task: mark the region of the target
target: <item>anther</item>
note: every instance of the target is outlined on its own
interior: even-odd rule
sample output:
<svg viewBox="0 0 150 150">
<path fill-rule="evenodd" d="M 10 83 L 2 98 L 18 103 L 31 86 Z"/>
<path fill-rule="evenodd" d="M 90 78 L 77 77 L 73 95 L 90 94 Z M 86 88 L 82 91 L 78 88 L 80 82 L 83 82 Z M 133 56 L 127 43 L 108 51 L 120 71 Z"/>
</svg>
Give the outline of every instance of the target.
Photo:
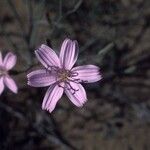
<svg viewBox="0 0 150 150">
<path fill-rule="evenodd" d="M 75 77 L 79 75 L 78 74 L 77 72 L 72 72 L 71 75 L 71 77 Z"/>
<path fill-rule="evenodd" d="M 72 89 L 73 93 L 72 93 L 74 96 L 75 92 L 79 91 L 79 89 L 74 89 L 69 82 L 66 82 L 66 83 L 69 87 L 70 88 L 66 88 L 71 91 Z"/>
<path fill-rule="evenodd" d="M 82 83 L 88 83 L 88 81 L 86 80 L 81 80 Z"/>
<path fill-rule="evenodd" d="M 79 84 L 80 79 L 69 79 L 67 78 L 69 81 Z"/>
</svg>

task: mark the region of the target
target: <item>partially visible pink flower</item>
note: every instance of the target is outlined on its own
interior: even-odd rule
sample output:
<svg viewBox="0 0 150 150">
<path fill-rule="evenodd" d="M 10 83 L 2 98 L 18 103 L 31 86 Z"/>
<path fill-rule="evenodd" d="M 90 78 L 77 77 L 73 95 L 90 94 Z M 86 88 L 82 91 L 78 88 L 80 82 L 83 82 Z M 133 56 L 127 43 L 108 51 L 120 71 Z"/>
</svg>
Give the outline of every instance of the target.
<svg viewBox="0 0 150 150">
<path fill-rule="evenodd" d="M 18 89 L 16 84 L 14 80 L 10 77 L 8 72 L 15 66 L 17 58 L 16 55 L 15 55 L 12 53 L 11 52 L 7 53 L 7 54 L 4 59 L 3 61 L 1 51 L 0 54 L 0 95 L 3 92 L 5 84 L 12 92 L 17 93 Z"/>
<path fill-rule="evenodd" d="M 87 98 L 85 90 L 81 84 L 82 82 L 89 83 L 95 82 L 100 80 L 101 76 L 99 71 L 99 67 L 98 67 L 94 65 L 87 65 L 75 67 L 73 68 L 78 56 L 78 46 L 77 41 L 73 41 L 69 39 L 65 39 L 61 47 L 59 58 L 57 55 L 51 48 L 43 44 L 40 48 L 35 51 L 35 53 L 38 59 L 43 65 L 45 67 L 44 69 L 40 69 L 32 72 L 27 75 L 29 85 L 35 87 L 42 87 L 49 86 L 49 87 L 44 98 L 42 105 L 42 109 L 51 112 L 53 111 L 58 101 L 62 96 L 64 91 L 68 97 L 71 101 L 72 103 L 78 107 L 82 107 L 83 105 L 87 100 Z"/>
</svg>

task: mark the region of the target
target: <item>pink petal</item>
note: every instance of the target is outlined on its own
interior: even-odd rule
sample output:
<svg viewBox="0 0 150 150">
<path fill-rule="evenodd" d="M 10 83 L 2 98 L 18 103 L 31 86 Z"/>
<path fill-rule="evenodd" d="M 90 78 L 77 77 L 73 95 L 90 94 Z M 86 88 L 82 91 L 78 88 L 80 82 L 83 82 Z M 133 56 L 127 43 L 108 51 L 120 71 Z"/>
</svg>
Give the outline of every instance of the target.
<svg viewBox="0 0 150 150">
<path fill-rule="evenodd" d="M 89 83 L 96 82 L 102 79 L 102 75 L 101 77 L 99 70 L 99 67 L 98 67 L 94 65 L 85 65 L 83 66 L 74 67 L 72 70 L 72 71 L 77 73 L 79 75 L 76 77 L 74 77 L 80 79 L 80 82 L 83 82 L 81 81 Z"/>
<path fill-rule="evenodd" d="M 49 110 L 47 111 L 52 112 L 54 109 L 56 105 L 56 104 L 58 101 L 62 96 L 64 89 L 63 88 L 58 86 L 59 85 L 54 84 L 50 86 L 47 91 L 42 104 L 42 109 L 45 110 Z"/>
<path fill-rule="evenodd" d="M 61 47 L 60 56 L 60 60 L 62 67 L 66 68 L 67 69 L 71 69 L 75 63 L 77 59 L 78 55 L 78 50 L 79 50 L 78 46 L 77 41 L 72 41 L 68 39 L 65 39 Z"/>
<path fill-rule="evenodd" d="M 28 81 L 28 85 L 35 87 L 43 87 L 48 86 L 56 82 L 56 78 L 55 76 L 50 74 L 50 72 L 49 72 L 45 69 L 39 69 L 41 70 L 37 70 L 32 72 L 27 75 Z"/>
<path fill-rule="evenodd" d="M 4 89 L 3 77 L 0 77 L 0 95 L 1 95 Z"/>
<path fill-rule="evenodd" d="M 0 51 L 0 67 L 2 64 L 2 55 Z"/>
<path fill-rule="evenodd" d="M 83 105 L 87 100 L 87 98 L 85 90 L 81 84 L 79 84 L 71 82 L 70 84 L 73 89 L 74 87 L 74 89 L 78 91 L 73 92 L 75 91 L 71 90 L 65 89 L 65 92 L 68 97 L 71 101 L 72 103 L 78 107 L 82 107 Z M 66 86 L 69 88 L 71 87 L 68 85 Z"/>
<path fill-rule="evenodd" d="M 7 76 L 5 77 L 4 78 L 4 82 L 5 84 L 12 92 L 17 93 L 18 91 L 18 90 L 17 86 L 15 82 L 11 77 Z"/>
<path fill-rule="evenodd" d="M 60 62 L 58 57 L 56 53 L 49 47 L 43 44 L 42 44 L 40 48 L 39 49 L 35 51 L 35 53 L 39 61 L 47 68 L 51 66 L 54 66 L 59 67 L 60 66 Z"/>
<path fill-rule="evenodd" d="M 3 64 L 6 69 L 9 70 L 13 68 L 15 66 L 17 58 L 16 55 L 12 54 L 14 53 L 9 52 L 9 54 L 8 52 L 6 56 L 5 56 Z"/>
</svg>

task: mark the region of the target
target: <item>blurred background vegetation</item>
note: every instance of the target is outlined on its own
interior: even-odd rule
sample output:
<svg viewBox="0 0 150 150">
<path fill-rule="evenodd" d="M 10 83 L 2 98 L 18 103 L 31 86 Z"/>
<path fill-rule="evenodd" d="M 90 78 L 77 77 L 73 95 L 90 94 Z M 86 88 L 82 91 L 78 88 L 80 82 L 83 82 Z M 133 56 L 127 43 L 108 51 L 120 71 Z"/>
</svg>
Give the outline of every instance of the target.
<svg viewBox="0 0 150 150">
<path fill-rule="evenodd" d="M 0 150 L 95 150 L 146 150 L 150 149 L 150 145 L 149 141 L 150 137 L 150 60 L 150 0 L 0 0 L 0 49 L 4 56 L 7 51 L 12 51 L 17 54 L 18 58 L 17 64 L 14 69 L 10 74 L 14 77 L 19 87 L 19 93 L 16 95 L 6 90 L 0 97 Z M 79 41 L 80 51 L 78 65 L 87 64 L 94 64 L 100 66 L 103 78 L 100 82 L 84 85 L 87 91 L 88 101 L 83 108 L 77 108 L 71 104 L 69 100 L 64 95 L 52 114 L 41 110 L 41 105 L 46 89 L 28 87 L 27 83 L 26 74 L 31 71 L 40 66 L 34 54 L 34 50 L 43 43 L 47 43 L 53 47 L 56 52 L 59 51 L 61 43 L 66 37 Z"/>
</svg>

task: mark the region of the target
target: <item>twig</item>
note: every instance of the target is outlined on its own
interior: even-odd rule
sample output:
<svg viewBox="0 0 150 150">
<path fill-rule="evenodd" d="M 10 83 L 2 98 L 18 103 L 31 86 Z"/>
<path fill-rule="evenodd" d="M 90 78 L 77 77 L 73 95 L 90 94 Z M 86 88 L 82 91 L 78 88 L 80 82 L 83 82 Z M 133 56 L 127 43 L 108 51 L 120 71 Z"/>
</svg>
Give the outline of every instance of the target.
<svg viewBox="0 0 150 150">
<path fill-rule="evenodd" d="M 57 138 L 66 146 L 70 149 L 73 150 L 77 150 L 77 148 L 75 148 L 72 144 L 67 141 L 69 140 L 67 140 L 62 136 L 61 132 L 58 128 L 57 126 L 58 126 L 55 120 L 51 114 L 51 120 L 54 127 L 54 130 Z"/>
<path fill-rule="evenodd" d="M 29 28 L 27 36 L 28 46 L 29 50 L 30 48 L 30 42 L 33 30 L 33 26 L 34 28 L 33 23 L 33 8 L 32 1 L 30 1 L 28 0 L 28 4 L 29 18 Z"/>
<path fill-rule="evenodd" d="M 9 113 L 13 116 L 23 121 L 26 121 L 26 118 L 19 112 L 15 110 L 9 106 L 5 104 L 0 101 L 0 108 L 3 109 Z"/>
<path fill-rule="evenodd" d="M 109 44 L 99 51 L 98 54 L 99 56 L 104 55 L 108 52 L 114 47 L 114 43 L 109 43 Z"/>
<path fill-rule="evenodd" d="M 50 36 L 52 36 L 55 30 L 58 26 L 59 23 L 68 16 L 77 11 L 81 5 L 83 1 L 84 0 L 79 0 L 71 11 L 70 9 L 66 14 L 62 15 L 62 13 L 59 13 L 58 19 L 54 22 L 51 22 L 51 20 L 49 16 L 48 15 L 47 13 L 47 20 L 49 23 L 50 24 L 54 25 L 53 26 L 52 29 L 50 33 Z M 60 3 L 60 5 L 63 5 L 61 3 Z M 61 6 L 59 6 L 61 7 L 63 6 Z"/>
<path fill-rule="evenodd" d="M 67 12 L 64 17 L 66 17 L 71 14 L 77 11 L 81 5 L 83 1 L 84 0 L 79 0 L 75 5 L 73 9 Z"/>
<path fill-rule="evenodd" d="M 59 0 L 59 16 L 62 17 L 62 0 Z"/>
<path fill-rule="evenodd" d="M 93 38 L 89 40 L 88 40 L 84 46 L 80 49 L 80 54 L 84 52 L 86 50 L 91 46 L 95 44 L 98 40 L 99 39 Z"/>
<path fill-rule="evenodd" d="M 0 34 L 0 36 L 10 36 L 15 37 L 22 38 L 22 35 L 18 33 L 12 32 L 7 32 L 1 31 Z"/>
<path fill-rule="evenodd" d="M 2 25 L 0 26 L 6 39 L 8 42 L 9 44 L 10 42 L 10 44 L 14 49 L 14 51 L 18 54 L 17 48 L 18 49 L 17 45 L 14 43 L 9 35 L 5 34 L 5 30 L 4 25 L 0 24 Z"/>
<path fill-rule="evenodd" d="M 13 0 L 7 0 L 7 1 L 13 12 L 19 24 L 21 30 L 24 31 L 24 27 L 23 29 L 24 25 L 15 7 L 12 1 Z"/>
<path fill-rule="evenodd" d="M 21 73 L 26 73 L 34 67 L 38 65 L 39 64 L 32 64 L 34 65 L 30 65 L 27 69 L 23 70 L 12 70 L 8 71 L 10 72 L 10 74 L 14 75 L 23 74 Z"/>
</svg>

